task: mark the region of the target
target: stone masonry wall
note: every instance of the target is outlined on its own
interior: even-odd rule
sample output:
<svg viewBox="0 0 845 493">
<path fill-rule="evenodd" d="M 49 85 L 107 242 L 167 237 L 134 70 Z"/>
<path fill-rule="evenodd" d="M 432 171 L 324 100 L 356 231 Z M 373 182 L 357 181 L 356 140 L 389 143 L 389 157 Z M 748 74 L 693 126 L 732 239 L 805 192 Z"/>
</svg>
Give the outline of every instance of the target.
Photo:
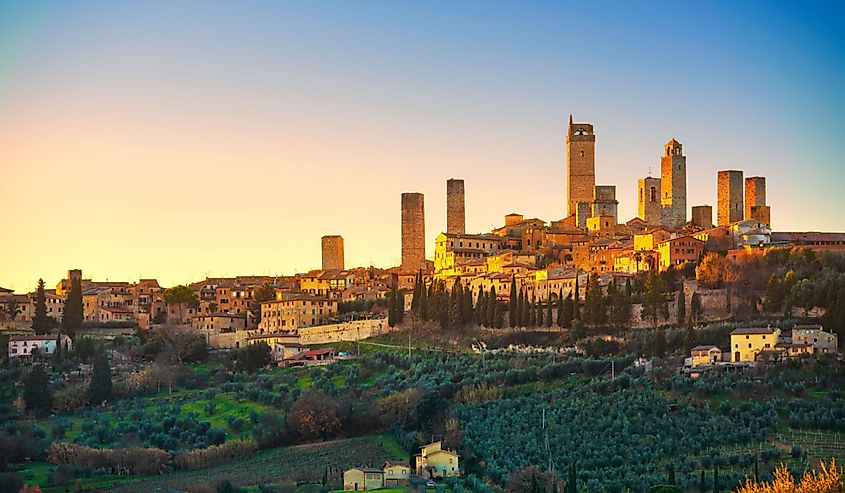
<svg viewBox="0 0 845 493">
<path fill-rule="evenodd" d="M 465 234 L 465 189 L 464 180 L 458 179 L 449 179 L 447 182 L 447 233 L 454 234 Z"/>
<path fill-rule="evenodd" d="M 720 226 L 743 220 L 744 211 L 743 196 L 743 172 L 738 170 L 723 170 L 718 172 L 717 177 L 717 192 L 718 196 L 717 219 L 717 225 Z"/>
<path fill-rule="evenodd" d="M 402 259 L 401 266 L 403 270 L 408 271 L 416 270 L 422 267 L 425 261 L 425 229 L 424 206 L 424 195 L 420 193 L 403 193 L 401 197 L 401 247 Z"/>
</svg>

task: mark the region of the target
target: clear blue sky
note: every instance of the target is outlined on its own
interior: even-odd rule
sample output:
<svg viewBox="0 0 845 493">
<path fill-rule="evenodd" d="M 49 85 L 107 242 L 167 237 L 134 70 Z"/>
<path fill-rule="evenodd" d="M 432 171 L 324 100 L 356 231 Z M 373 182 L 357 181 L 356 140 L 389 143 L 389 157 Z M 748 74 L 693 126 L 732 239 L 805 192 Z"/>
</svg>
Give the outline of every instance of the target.
<svg viewBox="0 0 845 493">
<path fill-rule="evenodd" d="M 456 2 L 280 1 L 0 2 L 0 205 L 8 212 L 0 261 L 0 284 L 28 290 L 41 275 L 52 285 L 67 268 L 80 267 L 95 278 L 128 279 L 156 276 L 166 283 L 241 273 L 289 273 L 319 266 L 319 237 L 325 233 L 345 236 L 348 265 L 395 265 L 399 259 L 399 194 L 406 190 L 426 193 L 427 247 L 445 226 L 445 179 L 456 176 L 467 180 L 467 229 L 481 232 L 501 223 L 503 214 L 514 211 L 550 220 L 562 217 L 565 206 L 563 131 L 569 114 L 597 126 L 597 182 L 616 185 L 622 221 L 636 215 L 636 179 L 658 169 L 663 143 L 674 137 L 683 143 L 688 165 L 688 205 L 715 204 L 716 170 L 735 169 L 766 177 L 775 230 L 845 230 L 845 93 L 845 15 L 842 2 Z"/>
</svg>

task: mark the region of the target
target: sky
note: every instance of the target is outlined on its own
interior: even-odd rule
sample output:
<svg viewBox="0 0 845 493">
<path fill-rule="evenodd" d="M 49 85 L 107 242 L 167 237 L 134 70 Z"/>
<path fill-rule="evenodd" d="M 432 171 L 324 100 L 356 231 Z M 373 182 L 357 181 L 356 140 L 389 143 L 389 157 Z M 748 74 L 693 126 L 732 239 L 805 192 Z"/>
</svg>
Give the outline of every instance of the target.
<svg viewBox="0 0 845 493">
<path fill-rule="evenodd" d="M 774 230 L 845 231 L 845 29 L 845 8 L 841 2 L 697 2 L 297 1 L 0 1 L 0 207 L 5 213 L 0 230 L 0 286 L 26 293 L 42 278 L 52 286 L 71 268 L 82 268 L 86 278 L 130 281 L 154 277 L 166 286 L 216 276 L 300 273 L 320 266 L 320 236 L 339 233 L 345 240 L 347 266 L 396 266 L 400 259 L 400 193 L 425 193 L 427 249 L 432 256 L 435 236 L 445 229 L 445 181 L 452 177 L 466 180 L 467 232 L 485 232 L 501 224 L 510 211 L 551 221 L 566 215 L 565 128 L 569 116 L 595 125 L 597 184 L 617 185 L 620 222 L 635 217 L 637 178 L 658 173 L 663 144 L 676 137 L 687 155 L 688 205 L 716 204 L 716 170 L 743 169 L 746 176 L 765 175 Z"/>
</svg>

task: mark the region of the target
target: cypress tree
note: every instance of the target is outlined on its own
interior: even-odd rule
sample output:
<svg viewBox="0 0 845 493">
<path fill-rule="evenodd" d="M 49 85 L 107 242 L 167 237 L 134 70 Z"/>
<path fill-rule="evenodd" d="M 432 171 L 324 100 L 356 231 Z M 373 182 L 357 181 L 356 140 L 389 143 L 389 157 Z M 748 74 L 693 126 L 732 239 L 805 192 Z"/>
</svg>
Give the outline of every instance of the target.
<svg viewBox="0 0 845 493">
<path fill-rule="evenodd" d="M 753 473 L 754 481 L 755 483 L 759 483 L 758 459 L 758 458 L 756 454 L 755 453 L 754 460 L 754 466 Z"/>
<path fill-rule="evenodd" d="M 504 313 L 502 308 L 499 304 L 498 300 L 494 294 L 491 304 L 493 308 L 494 317 L 493 317 L 495 328 L 502 328 L 504 325 L 503 317 L 504 319 Z"/>
<path fill-rule="evenodd" d="M 575 318 L 574 313 L 574 302 L 572 294 L 570 292 L 564 300 L 562 304 L 563 323 L 558 323 L 562 327 L 567 327 L 567 328 L 572 326 L 572 322 Z"/>
<path fill-rule="evenodd" d="M 62 332 L 74 339 L 77 331 L 81 329 L 84 321 L 83 306 L 81 287 L 81 279 L 75 278 L 70 280 L 70 287 L 64 307 L 62 321 Z"/>
<path fill-rule="evenodd" d="M 388 325 L 393 328 L 396 324 L 395 316 L 396 298 L 396 290 L 395 286 L 392 286 L 390 291 L 388 311 Z"/>
<path fill-rule="evenodd" d="M 565 327 L 564 308 L 564 298 L 562 293 L 562 289 L 560 289 L 557 301 L 557 311 L 556 315 L 557 323 L 558 327 Z"/>
<path fill-rule="evenodd" d="M 553 325 L 553 323 L 552 304 L 550 296 L 547 301 L 546 307 L 546 311 L 545 326 L 551 328 Z"/>
<path fill-rule="evenodd" d="M 574 460 L 570 463 L 566 488 L 567 493 L 577 493 L 576 476 L 576 468 Z"/>
<path fill-rule="evenodd" d="M 679 325 L 685 323 L 686 319 L 686 299 L 684 290 L 682 285 L 677 296 L 677 320 Z"/>
<path fill-rule="evenodd" d="M 472 325 L 474 318 L 473 293 L 469 286 L 462 290 L 462 322 L 464 326 Z"/>
<path fill-rule="evenodd" d="M 705 478 L 705 472 L 703 468 L 700 472 L 700 477 L 699 492 L 701 493 L 705 493 L 706 489 Z"/>
<path fill-rule="evenodd" d="M 403 292 L 396 290 L 396 304 L 394 308 L 394 314 L 395 320 L 397 325 L 401 325 L 404 320 L 404 296 Z"/>
<path fill-rule="evenodd" d="M 671 485 L 675 485 L 675 474 L 674 465 L 675 464 L 671 463 L 668 466 L 668 484 Z"/>
<path fill-rule="evenodd" d="M 88 391 L 89 399 L 92 404 L 98 404 L 109 399 L 112 393 L 112 375 L 107 356 L 104 350 L 100 348 L 95 356 L 92 371 L 91 380 Z"/>
<path fill-rule="evenodd" d="M 519 303 L 519 326 L 526 327 L 529 323 L 531 308 L 528 302 L 527 296 L 524 291 L 525 290 L 520 290 Z"/>
<path fill-rule="evenodd" d="M 581 317 L 580 314 L 580 298 L 579 283 L 577 273 L 576 275 L 576 279 L 573 300 L 573 306 L 572 319 L 574 320 L 578 319 L 579 321 Z"/>
<path fill-rule="evenodd" d="M 511 282 L 509 297 L 508 312 L 508 323 L 511 328 L 516 327 L 519 314 L 518 309 L 517 288 L 516 290 L 515 276 L 512 275 Z"/>
<path fill-rule="evenodd" d="M 41 364 L 35 364 L 30 370 L 23 379 L 23 397 L 27 411 L 36 412 L 49 411 L 52 407 L 52 394 L 49 387 L 49 377 Z"/>
<path fill-rule="evenodd" d="M 478 298 L 475 305 L 476 319 L 478 324 L 482 326 L 488 327 L 487 319 L 486 317 L 487 313 L 486 306 L 486 294 L 483 284 L 479 288 Z"/>
<path fill-rule="evenodd" d="M 462 308 L 460 283 L 456 283 L 453 287 L 452 291 L 448 298 L 448 325 L 450 329 L 455 329 L 461 326 L 461 316 Z"/>
<path fill-rule="evenodd" d="M 714 480 L 713 491 L 715 493 L 719 493 L 720 490 L 719 485 L 719 468 L 718 464 L 714 464 L 714 475 L 713 482 Z"/>
<path fill-rule="evenodd" d="M 498 302 L 495 287 L 491 285 L 491 287 L 487 294 L 486 306 L 487 314 L 486 316 L 487 318 L 488 327 L 498 327 L 497 310 L 498 312 L 497 306 Z"/>
<path fill-rule="evenodd" d="M 541 300 L 534 299 L 533 299 L 532 303 L 534 304 L 535 308 L 535 320 L 534 327 L 542 327 L 544 324 L 544 313 Z"/>
<path fill-rule="evenodd" d="M 47 313 L 45 289 L 45 282 L 40 278 L 37 286 L 34 311 L 32 322 L 32 327 L 36 334 L 42 335 L 48 333 L 50 329 L 50 322 Z"/>
</svg>

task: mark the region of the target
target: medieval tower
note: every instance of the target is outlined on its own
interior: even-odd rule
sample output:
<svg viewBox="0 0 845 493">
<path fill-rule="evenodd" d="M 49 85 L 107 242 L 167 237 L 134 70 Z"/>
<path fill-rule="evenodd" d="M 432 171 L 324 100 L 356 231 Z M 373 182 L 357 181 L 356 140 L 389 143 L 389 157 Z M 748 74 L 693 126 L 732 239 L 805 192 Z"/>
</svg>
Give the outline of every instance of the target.
<svg viewBox="0 0 845 493">
<path fill-rule="evenodd" d="M 425 262 L 425 229 L 424 206 L 424 195 L 420 193 L 402 193 L 401 198 L 401 268 L 405 271 L 414 271 L 423 267 Z"/>
<path fill-rule="evenodd" d="M 661 193 L 661 179 L 649 176 L 638 180 L 638 217 L 650 225 L 656 226 L 662 224 L 660 195 Z"/>
<path fill-rule="evenodd" d="M 329 235 L 321 237 L 322 251 L 322 270 L 344 270 L 344 247 L 343 238 L 338 235 Z"/>
<path fill-rule="evenodd" d="M 602 215 L 607 216 L 612 216 L 614 220 L 614 224 L 618 224 L 618 202 L 616 199 L 616 187 L 612 185 L 596 185 L 594 189 L 591 213 L 593 217 Z"/>
<path fill-rule="evenodd" d="M 465 234 L 465 193 L 464 180 L 460 179 L 449 179 L 447 182 L 447 189 L 446 193 L 447 199 L 447 233 L 456 234 Z"/>
<path fill-rule="evenodd" d="M 717 225 L 721 226 L 726 225 L 743 220 L 744 209 L 743 208 L 743 172 L 739 170 L 724 170 L 718 171 L 717 178 Z"/>
<path fill-rule="evenodd" d="M 567 157 L 567 178 L 568 182 L 567 197 L 567 215 L 575 214 L 577 210 L 577 202 L 589 203 L 593 201 L 595 182 L 595 136 L 593 130 L 593 125 L 585 123 L 573 123 L 572 115 L 570 115 L 566 139 Z"/>
<path fill-rule="evenodd" d="M 661 159 L 661 190 L 662 224 L 671 227 L 681 227 L 687 222 L 686 189 L 686 159 L 682 152 L 682 145 L 673 138 L 664 147 L 664 154 Z"/>
<path fill-rule="evenodd" d="M 707 205 L 692 206 L 692 222 L 695 227 L 701 229 L 709 229 L 713 227 L 712 218 L 712 206 Z"/>
<path fill-rule="evenodd" d="M 745 218 L 756 220 L 770 226 L 770 208 L 766 204 L 766 177 L 758 176 L 756 177 L 749 177 L 745 179 Z"/>
</svg>

